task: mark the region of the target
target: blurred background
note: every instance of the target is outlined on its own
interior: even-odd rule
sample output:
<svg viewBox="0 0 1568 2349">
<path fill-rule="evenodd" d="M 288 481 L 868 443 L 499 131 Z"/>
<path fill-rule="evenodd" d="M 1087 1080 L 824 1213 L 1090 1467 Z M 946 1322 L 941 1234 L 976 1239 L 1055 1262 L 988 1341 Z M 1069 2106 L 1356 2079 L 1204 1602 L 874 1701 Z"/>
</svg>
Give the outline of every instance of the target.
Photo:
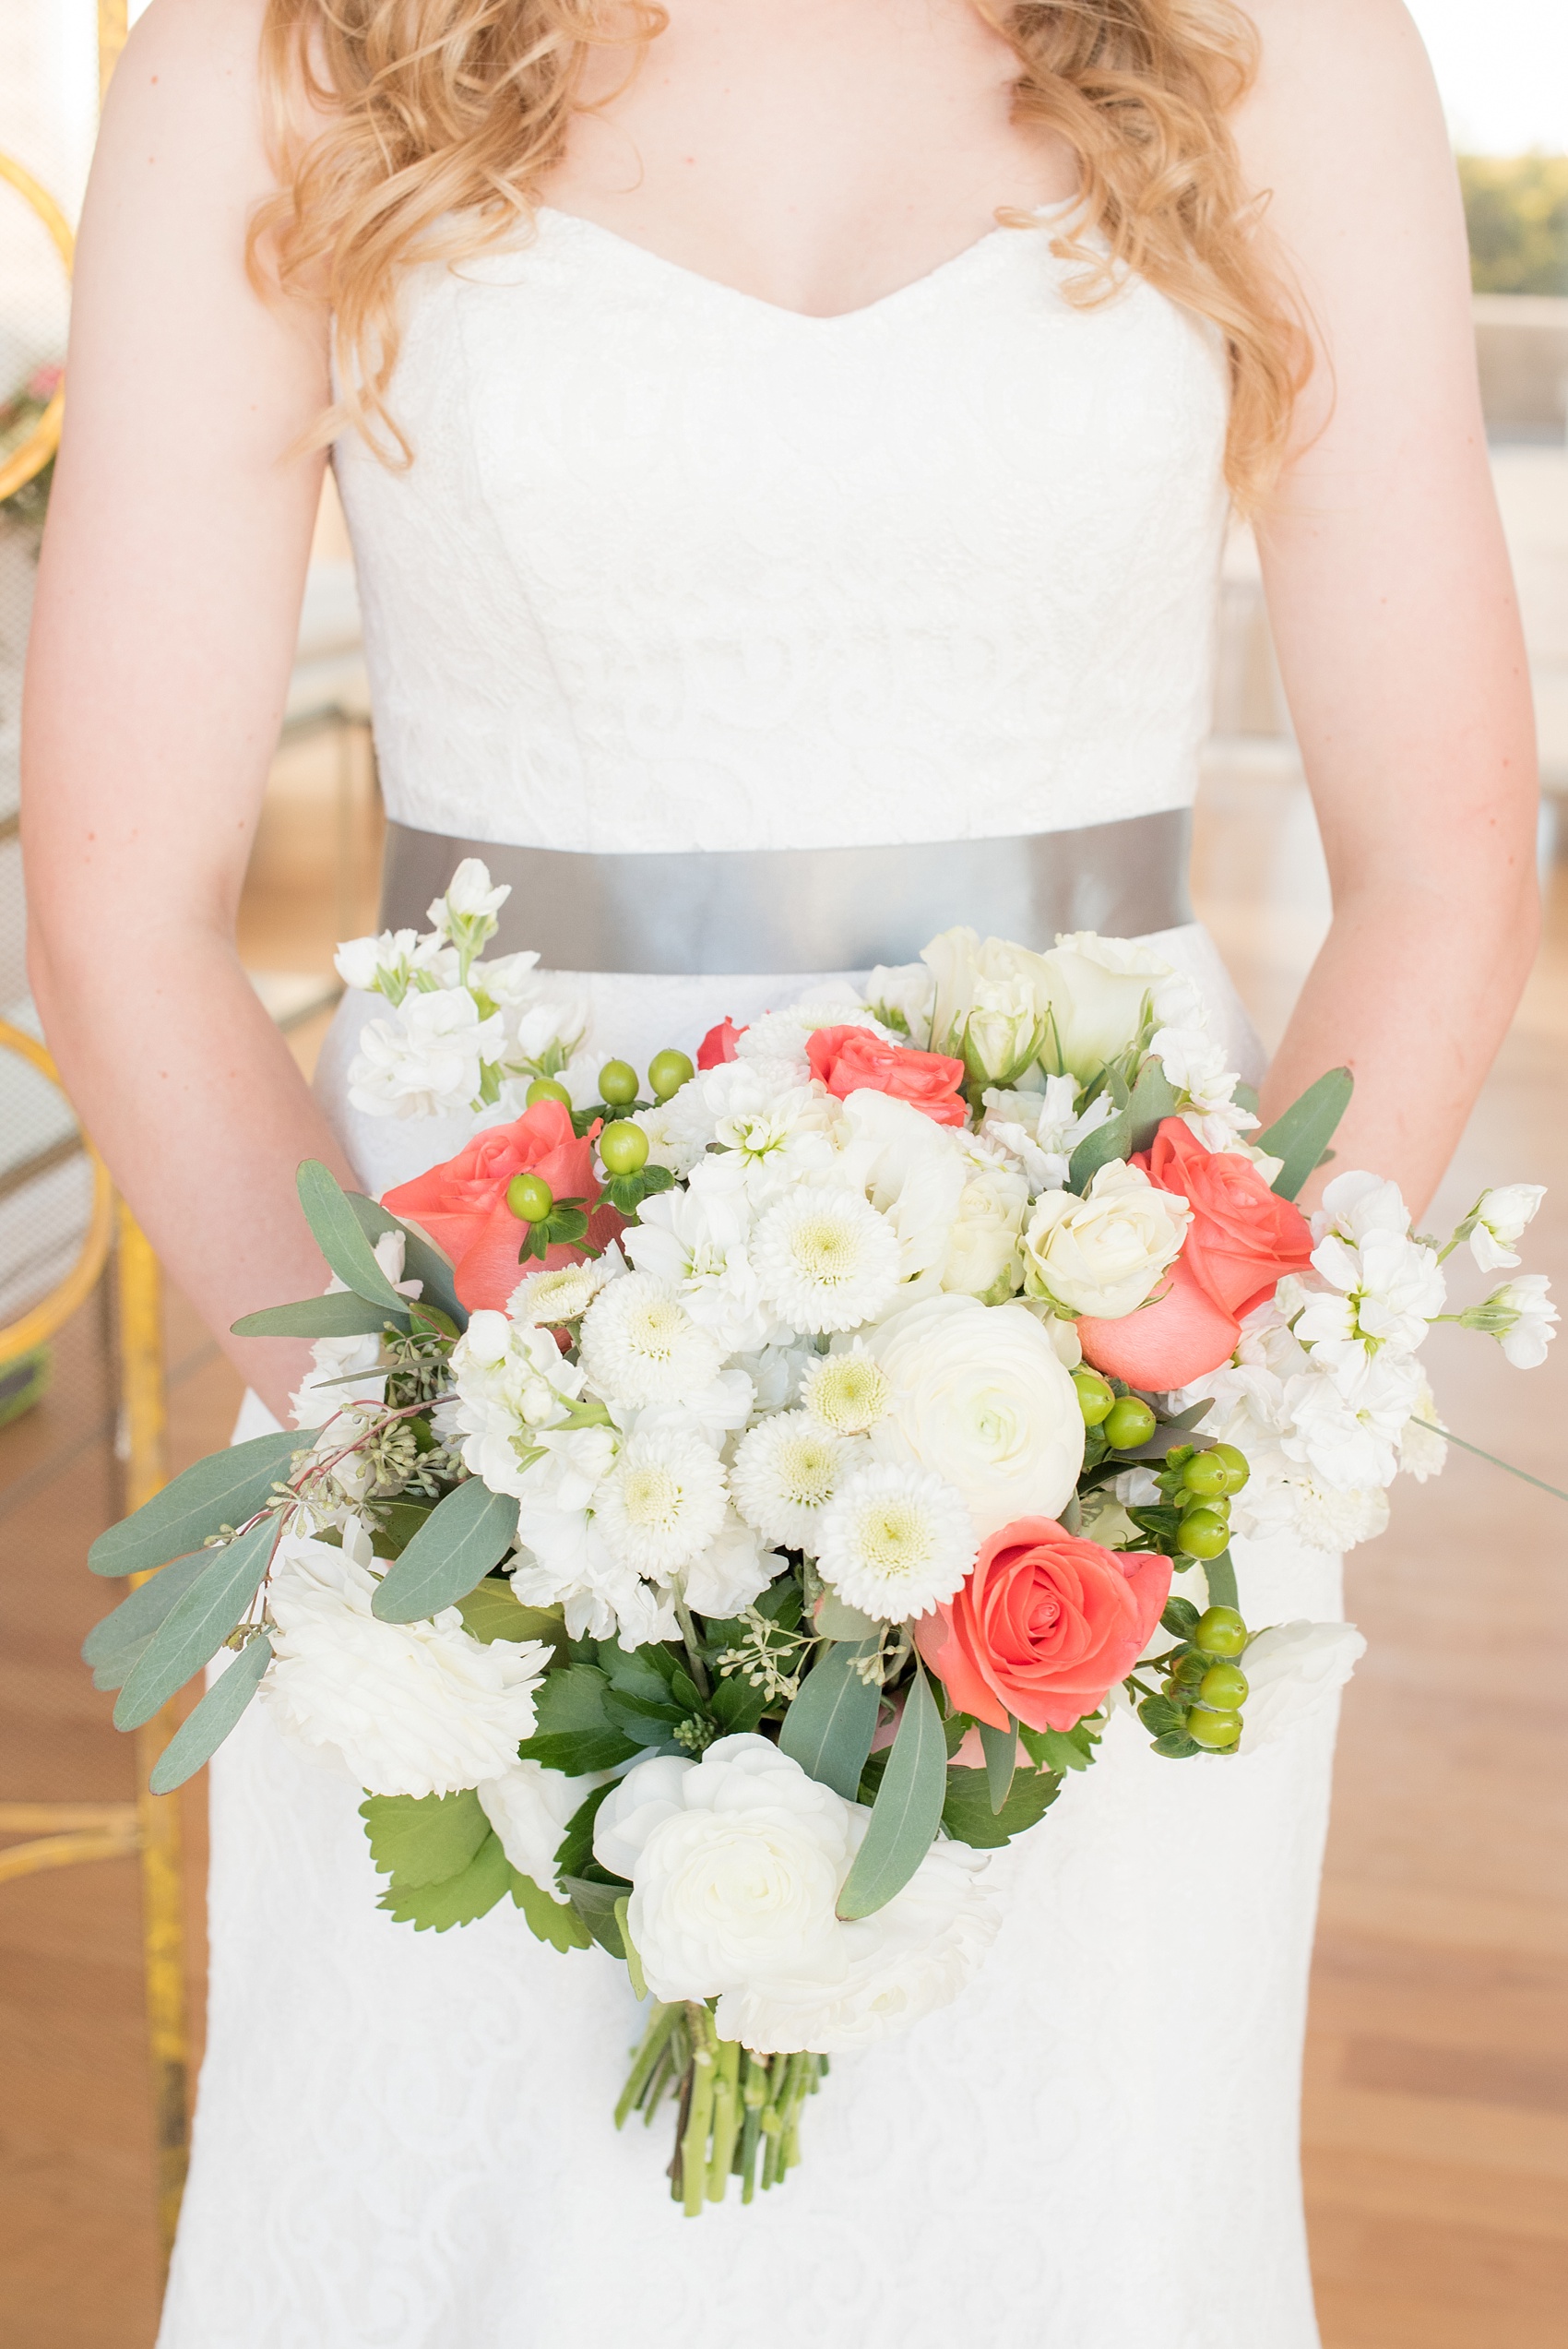
<svg viewBox="0 0 1568 2349">
<path fill-rule="evenodd" d="M 202 2044 L 204 1788 L 156 1804 L 137 1791 L 167 1723 L 134 1753 L 76 1653 L 106 1593 L 82 1566 L 89 1539 L 167 1473 L 226 1439 L 238 1399 L 235 1377 L 122 1215 L 39 1054 L 27 991 L 16 811 L 18 692 L 68 308 L 65 256 L 91 149 L 101 75 L 123 33 L 124 0 L 0 0 L 0 2307 L 13 2349 L 148 2349 L 181 2171 L 186 2095 Z M 1568 1632 L 1568 1507 L 1454 1451 L 1442 1482 L 1399 1487 L 1393 1531 L 1352 1557 L 1348 1601 L 1372 1644 L 1348 1698 L 1313 1984 L 1304 2128 L 1313 2257 L 1325 2349 L 1560 2349 L 1568 2303 L 1568 1723 L 1541 1662 Z M 1524 1003 L 1430 1222 L 1446 1226 L 1495 1177 L 1552 1185 L 1527 1262 L 1568 1279 L 1568 13 L 1554 0 L 1413 0 L 1450 112 L 1473 242 L 1477 346 L 1495 474 L 1524 603 L 1547 784 L 1539 840 L 1547 933 Z M 241 949 L 256 987 L 308 1070 L 335 996 L 332 945 L 373 923 L 381 828 L 350 554 L 330 487 L 323 504 L 289 704 L 241 912 Z M 1194 891 L 1266 1041 L 1276 1040 L 1328 922 L 1327 879 L 1272 653 L 1251 539 L 1239 531 L 1226 561 L 1215 721 L 1200 805 Z M 1568 1485 L 1568 1351 L 1523 1378 L 1483 1341 L 1438 1330 L 1430 1353 L 1443 1414 L 1462 1434 L 1558 1485 Z M 1224 1908 L 1223 1854 L 1214 1885 L 1188 1890 Z"/>
</svg>

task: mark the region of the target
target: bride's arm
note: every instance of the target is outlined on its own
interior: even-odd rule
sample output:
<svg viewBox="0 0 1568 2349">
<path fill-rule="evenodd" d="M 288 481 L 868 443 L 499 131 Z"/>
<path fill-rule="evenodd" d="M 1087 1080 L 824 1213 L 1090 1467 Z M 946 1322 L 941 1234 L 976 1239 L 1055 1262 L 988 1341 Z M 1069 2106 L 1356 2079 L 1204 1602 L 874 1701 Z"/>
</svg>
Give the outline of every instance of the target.
<svg viewBox="0 0 1568 2349">
<path fill-rule="evenodd" d="M 1477 384 L 1462 209 L 1441 109 L 1423 50 L 1398 0 L 1253 0 L 1265 44 L 1265 74 L 1242 120 L 1243 154 L 1254 186 L 1272 191 L 1267 221 L 1292 260 L 1324 348 L 1302 422 L 1307 441 L 1259 533 L 1271 618 L 1333 882 L 1334 921 L 1266 1082 L 1265 1114 L 1281 1108 L 1328 1066 L 1349 1063 L 1359 1090 L 1336 1145 L 1338 1162 L 1396 1174 L 1418 1215 L 1439 1180 L 1519 996 L 1536 946 L 1536 751 L 1526 660 L 1490 471 Z"/>
<path fill-rule="evenodd" d="M 257 128 L 255 52 L 260 0 L 212 8 L 203 0 L 156 0 L 116 71 L 85 211 L 76 281 L 66 422 L 39 580 L 25 709 L 24 847 L 30 902 L 29 968 L 48 1038 L 80 1112 L 160 1254 L 217 1332 L 245 1310 L 319 1290 L 325 1272 L 294 1199 L 293 1169 L 309 1154 L 346 1170 L 325 1122 L 239 965 L 234 912 L 284 704 L 323 463 L 283 454 L 327 403 L 326 325 L 321 316 L 267 308 L 245 281 L 243 244 L 249 207 L 271 184 Z M 234 1357 L 276 1410 L 297 1380 L 301 1349 L 276 1341 L 228 1342 Z"/>
</svg>

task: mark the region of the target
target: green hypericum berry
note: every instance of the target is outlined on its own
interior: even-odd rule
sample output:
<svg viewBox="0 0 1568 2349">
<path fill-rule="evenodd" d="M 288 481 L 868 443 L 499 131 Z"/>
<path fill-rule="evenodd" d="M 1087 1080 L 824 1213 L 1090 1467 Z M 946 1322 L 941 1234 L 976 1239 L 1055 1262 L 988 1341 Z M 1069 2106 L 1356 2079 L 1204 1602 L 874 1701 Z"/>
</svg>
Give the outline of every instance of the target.
<svg viewBox="0 0 1568 2349">
<path fill-rule="evenodd" d="M 648 1067 L 648 1081 L 656 1100 L 661 1103 L 669 1099 L 695 1076 L 694 1062 L 685 1054 L 674 1049 L 666 1049 L 655 1055 Z"/>
<path fill-rule="evenodd" d="M 614 1105 L 627 1105 L 637 1098 L 638 1085 L 636 1071 L 625 1060 L 608 1061 L 601 1069 L 600 1077 L 600 1098 L 606 1103 Z"/>
<path fill-rule="evenodd" d="M 1212 1452 L 1196 1452 L 1182 1465 L 1182 1482 L 1187 1492 L 1204 1498 L 1221 1496 L 1229 1491 L 1229 1473 L 1225 1463 Z"/>
<path fill-rule="evenodd" d="M 1102 1431 L 1109 1445 L 1114 1449 L 1127 1449 L 1146 1441 L 1153 1434 L 1158 1424 L 1153 1410 L 1145 1402 L 1133 1395 L 1119 1397 L 1103 1421 Z"/>
<path fill-rule="evenodd" d="M 1117 1399 L 1113 1390 L 1099 1374 L 1087 1367 L 1079 1367 L 1072 1375 L 1085 1425 L 1089 1427 L 1100 1426 L 1114 1408 Z"/>
<path fill-rule="evenodd" d="M 1248 1630 L 1242 1616 L 1234 1609 L 1225 1606 L 1215 1606 L 1209 1608 L 1201 1617 L 1193 1636 L 1194 1644 L 1207 1655 L 1228 1659 L 1241 1655 L 1248 1643 Z"/>
<path fill-rule="evenodd" d="M 1201 1747 L 1208 1750 L 1222 1751 L 1234 1745 L 1239 1737 L 1241 1724 L 1239 1715 L 1233 1711 L 1215 1711 L 1195 1705 L 1187 1715 L 1186 1734 Z"/>
<path fill-rule="evenodd" d="M 554 1204 L 553 1195 L 548 1184 L 536 1174 L 524 1174 L 515 1176 L 508 1184 L 505 1196 L 507 1208 L 517 1220 L 532 1223 L 543 1222 L 550 1215 Z"/>
<path fill-rule="evenodd" d="M 1250 1476 L 1250 1466 L 1243 1453 L 1235 1447 L 1227 1443 L 1218 1443 L 1214 1446 L 1208 1457 L 1222 1463 L 1228 1473 L 1228 1491 L 1232 1494 L 1239 1492 L 1246 1485 Z"/>
<path fill-rule="evenodd" d="M 1249 1693 L 1249 1683 L 1241 1669 L 1233 1663 L 1219 1663 L 1210 1666 L 1204 1675 L 1198 1692 L 1199 1703 L 1216 1711 L 1238 1711 L 1245 1702 Z"/>
<path fill-rule="evenodd" d="M 1217 1557 L 1228 1547 L 1229 1536 L 1228 1522 L 1218 1511 L 1206 1508 L 1197 1508 L 1182 1519 L 1177 1539 L 1182 1554 L 1203 1560 Z"/>
<path fill-rule="evenodd" d="M 529 1084 L 526 1096 L 526 1105 L 530 1108 L 542 1101 L 551 1100 L 571 1107 L 571 1097 L 566 1089 L 555 1080 L 548 1078 L 538 1078 Z"/>
<path fill-rule="evenodd" d="M 647 1163 L 649 1146 L 646 1133 L 634 1122 L 624 1120 L 608 1125 L 599 1136 L 600 1157 L 608 1173 L 614 1177 L 637 1173 Z"/>
</svg>

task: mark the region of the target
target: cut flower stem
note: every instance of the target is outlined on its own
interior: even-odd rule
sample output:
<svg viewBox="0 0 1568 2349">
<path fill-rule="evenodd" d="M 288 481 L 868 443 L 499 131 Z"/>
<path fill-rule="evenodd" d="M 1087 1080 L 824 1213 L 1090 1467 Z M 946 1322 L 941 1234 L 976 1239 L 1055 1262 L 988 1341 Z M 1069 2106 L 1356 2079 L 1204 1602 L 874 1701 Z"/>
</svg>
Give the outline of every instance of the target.
<svg viewBox="0 0 1568 2349">
<path fill-rule="evenodd" d="M 711 2009 L 702 2001 L 655 2003 L 613 2116 L 618 2129 L 639 2109 L 647 2127 L 669 2094 L 676 2099 L 676 2144 L 670 2168 L 672 2198 L 688 2216 L 698 2216 L 707 2202 L 724 2200 L 731 2176 L 740 2177 L 742 2202 L 753 2200 L 759 2180 L 764 2191 L 781 2182 L 801 2159 L 801 2114 L 807 2096 L 816 2093 L 828 2069 L 827 2057 L 808 2051 L 764 2057 L 719 2036 Z"/>
</svg>

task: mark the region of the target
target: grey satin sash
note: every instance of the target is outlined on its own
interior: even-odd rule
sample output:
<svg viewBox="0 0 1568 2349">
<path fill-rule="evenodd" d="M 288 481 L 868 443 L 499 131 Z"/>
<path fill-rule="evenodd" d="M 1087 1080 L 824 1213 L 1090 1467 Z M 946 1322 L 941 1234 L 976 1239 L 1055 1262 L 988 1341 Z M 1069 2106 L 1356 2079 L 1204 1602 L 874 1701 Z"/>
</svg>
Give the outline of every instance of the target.
<svg viewBox="0 0 1568 2349">
<path fill-rule="evenodd" d="M 1176 927 L 1193 920 L 1186 885 L 1192 817 L 1181 809 L 1063 831 L 914 845 L 642 853 L 571 852 L 458 838 L 388 824 L 380 921 L 385 928 L 424 927 L 427 909 L 464 857 L 477 856 L 511 888 L 492 953 L 535 948 L 544 968 L 647 975 L 849 972 L 913 960 L 932 936 L 959 924 L 1041 950 L 1061 932 L 1088 929 L 1128 937 Z"/>
</svg>

